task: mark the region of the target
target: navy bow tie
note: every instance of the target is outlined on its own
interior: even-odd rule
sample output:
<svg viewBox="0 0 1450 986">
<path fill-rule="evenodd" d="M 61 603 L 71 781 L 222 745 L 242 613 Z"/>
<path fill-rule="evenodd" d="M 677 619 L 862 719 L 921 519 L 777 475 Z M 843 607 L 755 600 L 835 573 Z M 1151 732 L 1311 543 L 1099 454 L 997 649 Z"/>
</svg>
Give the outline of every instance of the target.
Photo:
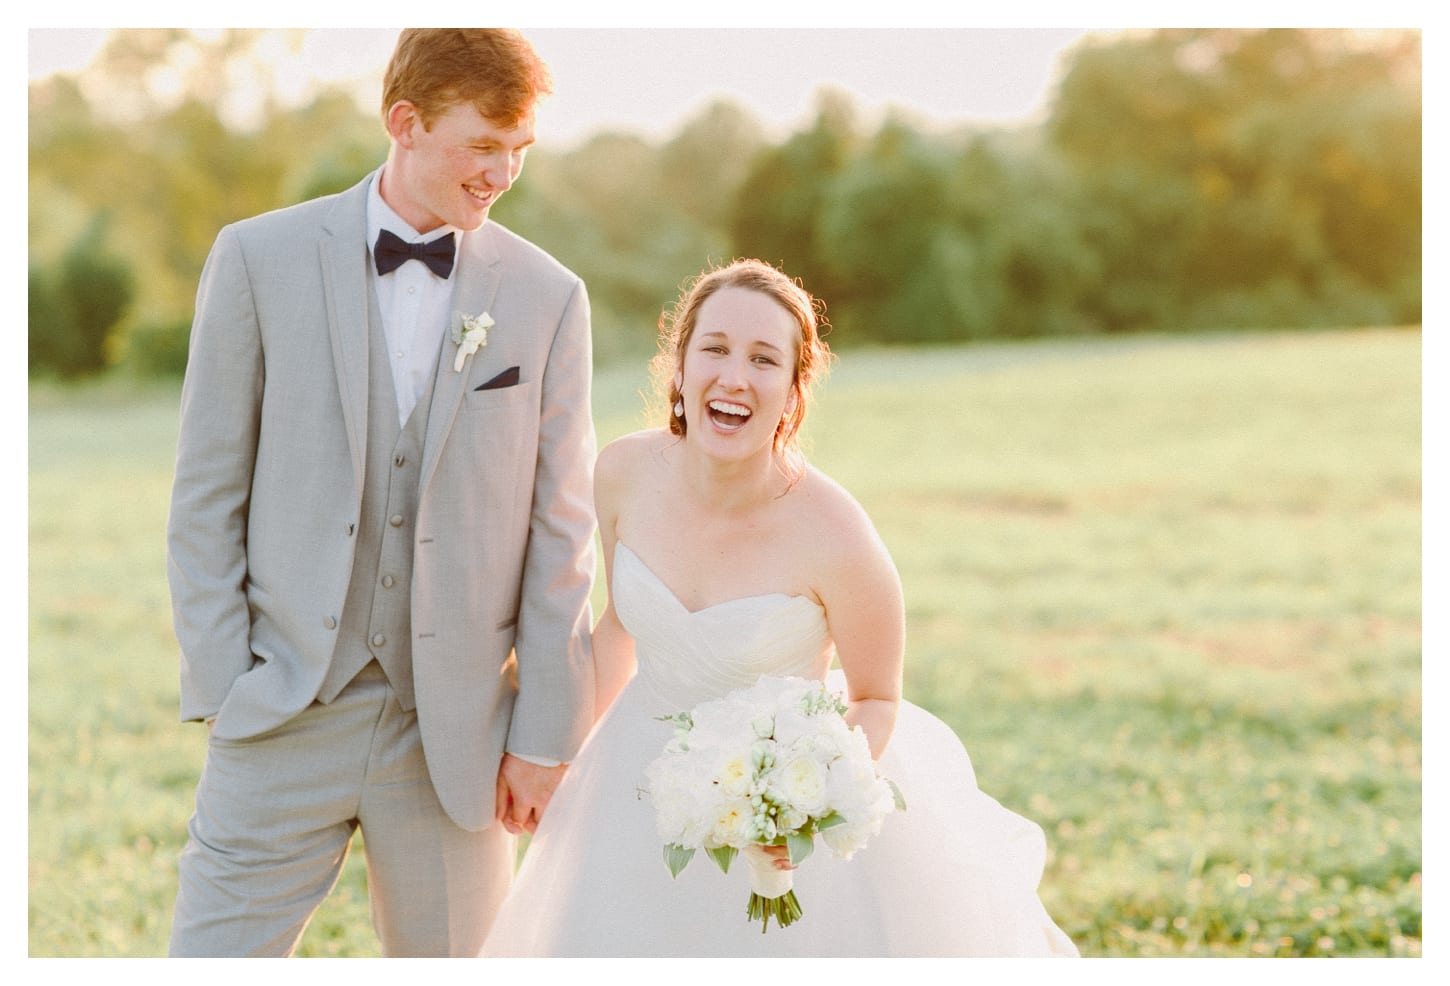
<svg viewBox="0 0 1450 986">
<path fill-rule="evenodd" d="M 377 273 L 381 275 L 389 273 L 410 259 L 416 259 L 426 264 L 438 277 L 447 278 L 453 268 L 455 252 L 455 237 L 451 233 L 425 243 L 408 243 L 384 228 L 380 233 L 373 250 Z"/>
</svg>

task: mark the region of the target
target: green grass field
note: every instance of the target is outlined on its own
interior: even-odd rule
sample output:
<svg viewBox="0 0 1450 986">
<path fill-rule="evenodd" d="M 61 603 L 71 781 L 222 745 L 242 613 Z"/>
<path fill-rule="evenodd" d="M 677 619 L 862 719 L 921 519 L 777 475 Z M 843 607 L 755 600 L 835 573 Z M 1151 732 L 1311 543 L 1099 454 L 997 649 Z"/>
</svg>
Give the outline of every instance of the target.
<svg viewBox="0 0 1450 986">
<path fill-rule="evenodd" d="M 853 491 L 874 517 L 901 570 L 909 607 L 907 695 L 951 723 L 972 753 L 983 789 L 1044 826 L 1052 853 L 1041 896 L 1086 956 L 1417 956 L 1421 954 L 1421 335 L 1411 330 L 1037 343 L 844 355 L 807 423 L 811 459 Z M 33 388 L 30 396 L 29 945 L 30 956 L 152 956 L 164 954 L 178 854 L 204 749 L 203 730 L 176 722 L 176 661 L 164 572 L 164 527 L 176 426 L 176 388 L 135 388 L 113 381 L 79 389 Z M 354 851 L 337 889 L 305 934 L 301 955 L 375 955 L 360 854 Z M 595 414 L 602 442 L 641 425 L 640 371 L 610 368 L 596 379 Z"/>
</svg>

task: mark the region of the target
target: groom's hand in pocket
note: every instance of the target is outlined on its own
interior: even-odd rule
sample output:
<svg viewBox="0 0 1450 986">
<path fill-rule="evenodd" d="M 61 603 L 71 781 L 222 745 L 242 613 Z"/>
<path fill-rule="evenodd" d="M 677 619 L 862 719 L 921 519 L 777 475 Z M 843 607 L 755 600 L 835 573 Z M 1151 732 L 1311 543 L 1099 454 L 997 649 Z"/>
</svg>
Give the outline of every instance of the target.
<svg viewBox="0 0 1450 986">
<path fill-rule="evenodd" d="M 547 766 L 538 765 L 506 753 L 502 759 L 498 773 L 496 793 L 496 817 L 510 833 L 534 832 L 554 791 L 567 769 L 567 765 Z"/>
</svg>

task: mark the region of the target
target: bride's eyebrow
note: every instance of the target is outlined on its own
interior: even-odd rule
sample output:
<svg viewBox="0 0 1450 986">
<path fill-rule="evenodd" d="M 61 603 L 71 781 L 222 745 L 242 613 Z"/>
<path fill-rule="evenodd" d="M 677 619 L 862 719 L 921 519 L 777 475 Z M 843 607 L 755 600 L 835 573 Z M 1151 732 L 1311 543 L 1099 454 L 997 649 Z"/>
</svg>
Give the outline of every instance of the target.
<svg viewBox="0 0 1450 986">
<path fill-rule="evenodd" d="M 749 344 L 761 348 L 771 350 L 778 353 L 785 352 L 781 348 L 770 342 L 763 339 L 758 339 L 750 342 Z M 718 330 L 701 333 L 700 340 L 711 339 L 719 339 L 728 341 L 728 334 Z"/>
</svg>

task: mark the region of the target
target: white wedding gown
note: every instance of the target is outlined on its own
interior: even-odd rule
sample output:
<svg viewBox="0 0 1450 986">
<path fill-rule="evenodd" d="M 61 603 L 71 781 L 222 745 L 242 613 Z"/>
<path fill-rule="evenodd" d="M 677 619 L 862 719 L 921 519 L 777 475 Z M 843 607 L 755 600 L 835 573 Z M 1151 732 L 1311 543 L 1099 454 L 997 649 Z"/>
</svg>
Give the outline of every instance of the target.
<svg viewBox="0 0 1450 986">
<path fill-rule="evenodd" d="M 691 613 L 622 541 L 614 551 L 613 596 L 619 619 L 635 640 L 639 670 L 589 737 L 552 799 L 482 952 L 486 956 L 664 957 L 849 956 L 1076 956 L 1074 944 L 1051 920 L 1036 894 L 1046 858 L 1043 831 L 978 790 L 969 756 L 948 726 L 918 707 L 904 701 L 880 770 L 900 787 L 908 809 L 887 816 L 882 831 L 849 861 L 839 861 L 821 844 L 793 875 L 803 917 L 786 928 L 747 921 L 748 869 L 742 856 L 725 875 L 702 852 L 673 880 L 666 865 L 642 774 L 672 734 L 672 725 L 655 719 L 752 683 L 762 674 L 823 678 L 831 655 L 824 612 L 806 597 L 772 594 L 736 599 Z M 832 672 L 831 689 L 844 692 L 844 680 Z"/>
</svg>

